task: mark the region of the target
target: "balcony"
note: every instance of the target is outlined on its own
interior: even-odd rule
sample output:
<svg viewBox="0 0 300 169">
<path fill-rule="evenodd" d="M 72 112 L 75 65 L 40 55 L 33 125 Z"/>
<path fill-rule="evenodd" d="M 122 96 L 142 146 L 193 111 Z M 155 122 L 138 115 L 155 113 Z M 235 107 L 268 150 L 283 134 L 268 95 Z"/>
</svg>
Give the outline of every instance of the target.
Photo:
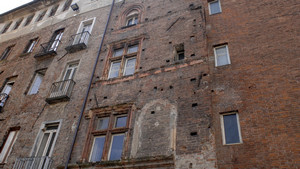
<svg viewBox="0 0 300 169">
<path fill-rule="evenodd" d="M 45 56 L 53 56 L 57 55 L 56 51 L 60 42 L 60 40 L 56 40 L 52 41 L 49 42 L 45 43 L 44 43 L 40 45 L 41 47 L 39 53 L 34 56 L 36 58 L 41 58 Z"/>
<path fill-rule="evenodd" d="M 10 95 L 8 95 L 5 93 L 0 93 L 0 113 L 3 107 L 4 107 L 5 103 L 9 96 Z"/>
<path fill-rule="evenodd" d="M 77 51 L 82 50 L 87 48 L 88 40 L 90 36 L 90 32 L 86 31 L 85 32 L 79 33 L 71 36 L 71 37 L 69 41 L 69 45 L 64 49 L 70 53 L 73 53 Z"/>
<path fill-rule="evenodd" d="M 62 101 L 66 101 L 70 100 L 71 94 L 72 91 L 75 84 L 75 82 L 71 79 L 67 80 L 66 80 L 58 82 L 53 83 L 50 90 L 48 97 L 46 98 L 46 102 L 50 104 Z"/>
<path fill-rule="evenodd" d="M 53 161 L 50 157 L 44 156 L 43 157 L 39 157 L 21 158 L 17 158 L 17 159 L 13 167 L 13 169 L 50 169 L 53 162 Z"/>
</svg>

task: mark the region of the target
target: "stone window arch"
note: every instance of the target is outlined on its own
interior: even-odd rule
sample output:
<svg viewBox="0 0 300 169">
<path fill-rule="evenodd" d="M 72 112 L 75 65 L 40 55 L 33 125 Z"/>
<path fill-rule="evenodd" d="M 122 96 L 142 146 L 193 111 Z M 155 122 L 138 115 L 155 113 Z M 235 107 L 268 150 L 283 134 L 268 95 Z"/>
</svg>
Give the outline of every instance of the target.
<svg viewBox="0 0 300 169">
<path fill-rule="evenodd" d="M 143 13 L 143 7 L 140 5 L 133 5 L 129 7 L 123 12 L 121 19 L 121 23 L 122 27 L 128 27 L 136 25 L 140 23 L 141 23 L 141 21 Z"/>
</svg>

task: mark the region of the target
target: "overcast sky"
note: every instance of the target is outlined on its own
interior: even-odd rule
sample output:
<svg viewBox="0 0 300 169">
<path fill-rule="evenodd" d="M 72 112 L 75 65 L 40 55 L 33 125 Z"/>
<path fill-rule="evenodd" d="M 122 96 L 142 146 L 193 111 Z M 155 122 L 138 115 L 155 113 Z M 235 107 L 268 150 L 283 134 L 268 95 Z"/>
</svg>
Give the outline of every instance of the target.
<svg viewBox="0 0 300 169">
<path fill-rule="evenodd" d="M 1 14 L 5 12 L 15 8 L 22 5 L 32 1 L 33 0 L 0 0 L 1 1 L 0 10 L 0 14 Z"/>
</svg>

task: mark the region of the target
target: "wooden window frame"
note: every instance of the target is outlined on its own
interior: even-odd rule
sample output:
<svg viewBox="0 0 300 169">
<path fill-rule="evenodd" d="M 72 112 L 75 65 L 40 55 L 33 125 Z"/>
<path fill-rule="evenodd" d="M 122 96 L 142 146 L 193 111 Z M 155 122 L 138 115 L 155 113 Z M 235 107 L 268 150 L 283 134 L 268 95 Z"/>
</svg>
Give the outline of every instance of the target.
<svg viewBox="0 0 300 169">
<path fill-rule="evenodd" d="M 96 161 L 98 162 L 109 161 L 112 141 L 113 136 L 120 134 L 124 134 L 123 146 L 122 151 L 121 159 L 120 160 L 124 159 L 129 150 L 128 146 L 129 142 L 129 138 L 131 134 L 130 125 L 131 127 L 131 120 L 134 108 L 132 103 L 127 103 L 129 104 L 125 104 L 109 107 L 105 107 L 93 110 L 91 110 L 92 114 L 91 117 L 86 116 L 86 118 L 90 118 L 90 120 L 86 142 L 82 156 L 83 163 L 87 161 L 92 162 L 91 160 L 94 147 L 94 144 L 95 138 L 103 136 L 105 137 L 105 140 L 103 148 L 102 153 L 101 161 Z M 108 127 L 106 129 L 100 130 L 96 130 L 96 126 L 98 118 L 106 118 L 104 117 L 109 117 Z M 127 118 L 126 125 L 123 127 L 115 128 L 116 121 L 118 117 L 122 117 L 123 116 L 127 116 Z"/>
<path fill-rule="evenodd" d="M 142 39 L 136 39 L 134 40 L 122 42 L 115 44 L 110 45 L 110 48 L 106 65 L 106 71 L 104 71 L 104 77 L 107 77 L 107 79 L 113 79 L 122 77 L 127 76 L 132 76 L 137 71 L 139 66 L 141 49 L 142 43 Z M 126 65 L 126 61 L 132 58 L 136 58 L 135 68 L 135 72 L 132 74 L 128 75 L 124 75 L 124 73 Z M 119 72 L 117 77 L 114 77 L 110 78 L 112 63 L 117 62 L 121 61 Z M 135 45 L 139 45 L 138 46 L 137 52 L 130 53 L 126 53 L 128 52 L 128 48 Z M 114 51 L 119 49 L 123 48 L 123 52 L 121 56 L 114 56 Z"/>
</svg>

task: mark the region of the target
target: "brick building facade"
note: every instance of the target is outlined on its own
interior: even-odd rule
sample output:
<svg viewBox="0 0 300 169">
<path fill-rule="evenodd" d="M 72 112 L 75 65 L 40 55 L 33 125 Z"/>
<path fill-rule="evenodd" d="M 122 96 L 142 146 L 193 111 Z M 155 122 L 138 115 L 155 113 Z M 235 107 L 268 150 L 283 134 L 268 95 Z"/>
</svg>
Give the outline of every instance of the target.
<svg viewBox="0 0 300 169">
<path fill-rule="evenodd" d="M 0 141 L 0 168 L 6 169 L 36 168 L 165 168 L 189 169 L 278 168 L 299 168 L 299 147 L 299 92 L 300 70 L 299 51 L 299 14 L 300 4 L 295 0 L 231 1 L 219 0 L 208 1 L 178 0 L 36 0 L 0 15 L 0 82 L 1 86 Z"/>
</svg>

